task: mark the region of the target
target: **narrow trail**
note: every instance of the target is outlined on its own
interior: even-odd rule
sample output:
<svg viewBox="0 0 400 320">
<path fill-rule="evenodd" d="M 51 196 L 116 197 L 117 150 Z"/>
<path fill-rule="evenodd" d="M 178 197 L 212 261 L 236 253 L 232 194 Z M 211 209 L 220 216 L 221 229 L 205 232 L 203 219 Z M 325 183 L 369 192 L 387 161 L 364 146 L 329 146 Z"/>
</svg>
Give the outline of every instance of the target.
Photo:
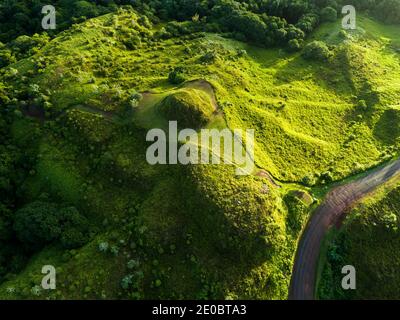
<svg viewBox="0 0 400 320">
<path fill-rule="evenodd" d="M 297 250 L 292 275 L 289 293 L 289 299 L 294 300 L 310 300 L 314 299 L 317 271 L 317 266 L 322 242 L 326 234 L 331 227 L 339 223 L 345 216 L 351 206 L 381 185 L 393 177 L 400 173 L 400 160 L 397 160 L 385 166 L 375 170 L 368 175 L 344 185 L 339 186 L 330 191 L 327 195 L 324 201 L 315 211 L 309 221 L 301 237 Z"/>
</svg>

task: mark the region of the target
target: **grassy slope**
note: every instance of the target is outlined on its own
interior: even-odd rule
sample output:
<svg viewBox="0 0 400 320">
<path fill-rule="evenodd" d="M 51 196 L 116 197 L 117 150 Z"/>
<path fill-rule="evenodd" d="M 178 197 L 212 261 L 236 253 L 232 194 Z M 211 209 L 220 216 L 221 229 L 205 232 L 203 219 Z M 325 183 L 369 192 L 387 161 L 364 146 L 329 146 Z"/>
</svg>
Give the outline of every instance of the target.
<svg viewBox="0 0 400 320">
<path fill-rule="evenodd" d="M 111 78 L 114 91 L 126 98 L 130 91 L 152 90 L 162 92 L 171 88 L 166 81 L 166 72 L 179 64 L 186 67 L 189 79 L 205 78 L 216 87 L 219 104 L 223 107 L 229 127 L 254 128 L 257 132 L 257 162 L 281 180 L 299 181 L 306 175 L 318 175 L 331 169 L 334 178 L 339 179 L 349 175 L 356 168 L 360 170 L 371 166 L 380 161 L 388 146 L 395 143 L 394 139 L 379 130 L 385 123 L 384 110 L 397 106 L 400 77 L 397 55 L 388 48 L 388 40 L 398 41 L 398 36 L 389 28 L 387 33 L 380 33 L 382 27 L 366 19 L 361 19 L 359 25 L 369 31 L 360 42 L 353 42 L 338 48 L 337 59 L 330 63 L 324 64 L 304 61 L 299 54 L 286 54 L 279 50 L 258 49 L 212 35 L 190 41 L 172 39 L 131 51 L 120 49 L 118 43 L 118 29 L 114 37 L 105 36 L 111 28 L 91 27 L 92 21 L 87 22 L 87 28 L 70 36 L 61 37 L 50 44 L 44 54 L 54 56 L 55 48 L 59 48 L 56 57 L 41 78 L 43 83 L 56 90 L 53 97 L 55 106 L 61 109 L 74 103 L 97 104 L 100 108 L 116 110 L 121 107 L 112 101 L 110 90 L 104 88 L 104 83 Z M 342 43 L 337 34 L 340 29 L 338 24 L 322 26 L 315 37 Z M 207 65 L 199 62 L 201 55 L 214 49 L 219 57 L 215 62 Z M 354 109 L 359 99 L 367 100 L 372 110 L 361 115 Z M 247 49 L 248 57 L 239 58 L 236 54 L 236 49 Z M 105 67 L 107 78 L 96 77 Z M 366 87 L 373 88 L 372 93 L 365 93 Z M 92 78 L 96 79 L 95 85 L 87 81 Z M 61 73 L 67 64 L 69 71 Z"/>
<path fill-rule="evenodd" d="M 399 179 L 397 178 L 378 190 L 374 195 L 354 208 L 347 217 L 341 230 L 333 232 L 327 245 L 327 257 L 321 266 L 321 277 L 318 289 L 318 295 L 320 299 L 400 299 L 400 294 L 398 283 L 400 276 L 399 270 L 400 262 L 397 253 L 400 245 L 399 228 L 400 194 Z M 356 269 L 357 290 L 344 291 L 340 285 L 342 277 L 341 268 L 346 264 L 353 265 Z"/>
<path fill-rule="evenodd" d="M 40 293 L 61 298 L 87 297 L 164 298 L 240 297 L 249 298 L 286 298 L 296 241 L 308 210 L 306 206 L 283 198 L 290 186 L 277 190 L 267 179 L 253 176 L 236 178 L 231 167 L 201 166 L 188 168 L 176 167 L 149 167 L 145 161 L 144 130 L 139 128 L 165 123 L 152 109 L 158 99 L 147 101 L 148 112 L 144 109 L 130 122 L 123 103 L 132 93 L 151 90 L 161 96 L 175 90 L 166 80 L 168 71 L 179 65 L 185 66 L 187 79 L 205 79 L 215 87 L 218 103 L 230 128 L 256 128 L 256 163 L 283 181 L 300 182 L 305 175 L 316 176 L 332 168 L 334 178 L 339 179 L 381 161 L 386 149 L 393 145 L 373 133 L 382 113 L 396 103 L 400 75 L 397 56 L 388 48 L 387 39 L 399 40 L 395 33 L 364 18 L 361 26 L 386 38 L 368 40 L 369 47 L 362 49 L 355 41 L 344 46 L 343 51 L 366 56 L 380 62 L 371 70 L 363 70 L 365 64 L 350 65 L 348 70 L 361 73 L 365 82 L 378 89 L 378 99 L 367 114 L 359 117 L 354 110 L 359 96 L 366 99 L 358 74 L 340 72 L 343 55 L 327 65 L 304 61 L 299 54 L 287 54 L 278 49 L 264 50 L 214 35 L 151 42 L 142 38 L 142 43 L 134 50 L 127 50 L 121 42 L 127 33 L 139 31 L 151 38 L 150 31 L 140 24 L 131 24 L 139 19 L 135 14 L 121 11 L 118 15 L 109 15 L 91 20 L 60 35 L 31 59 L 22 60 L 12 67 L 20 72 L 14 81 L 17 85 L 22 75 L 29 75 L 32 83 L 37 83 L 43 91 L 47 90 L 54 108 L 61 110 L 79 105 L 124 115 L 125 121 L 109 119 L 82 109 L 68 111 L 61 120 L 43 128 L 42 138 L 38 143 L 41 157 L 35 174 L 26 183 L 26 197 L 31 200 L 44 191 L 75 205 L 89 216 L 100 231 L 96 239 L 81 249 L 67 252 L 57 247 L 48 248 L 34 257 L 24 272 L 0 286 L 0 298 L 33 297 L 31 287 L 37 283 L 38 265 L 55 263 L 59 267 L 58 280 L 61 284 L 56 293 Z M 319 38 L 327 37 L 342 43 L 337 37 L 338 25 L 326 25 L 315 36 Z M 216 60 L 208 64 L 201 63 L 199 57 L 212 50 L 218 54 Z M 134 280 L 129 290 L 122 290 L 120 280 L 127 275 L 133 275 Z M 100 253 L 97 246 L 101 240 L 114 247 L 113 252 Z M 132 259 L 140 261 L 137 269 L 127 269 L 126 262 Z M 31 74 L 39 58 L 43 61 L 42 71 Z M 224 122 L 217 117 L 211 126 L 225 126 Z M 242 57 L 237 52 L 243 48 L 249 53 Z M 392 85 L 384 86 L 386 79 L 391 79 Z M 6 288 L 15 288 L 15 293 L 10 294 Z"/>
</svg>

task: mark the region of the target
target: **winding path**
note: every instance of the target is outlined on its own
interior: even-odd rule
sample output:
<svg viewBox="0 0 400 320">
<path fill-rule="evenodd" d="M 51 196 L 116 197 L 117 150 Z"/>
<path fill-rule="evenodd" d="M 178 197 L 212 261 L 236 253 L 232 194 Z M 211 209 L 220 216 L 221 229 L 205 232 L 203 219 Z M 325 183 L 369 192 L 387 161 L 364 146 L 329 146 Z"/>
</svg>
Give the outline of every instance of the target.
<svg viewBox="0 0 400 320">
<path fill-rule="evenodd" d="M 338 186 L 328 193 L 323 203 L 315 211 L 302 234 L 296 254 L 292 275 L 289 293 L 289 299 L 294 300 L 313 300 L 316 282 L 318 260 L 322 242 L 328 230 L 334 225 L 340 223 L 345 216 L 351 206 L 356 202 L 391 178 L 400 173 L 400 160 L 396 160 L 383 167 L 376 169 L 366 176 L 344 185 Z"/>
</svg>

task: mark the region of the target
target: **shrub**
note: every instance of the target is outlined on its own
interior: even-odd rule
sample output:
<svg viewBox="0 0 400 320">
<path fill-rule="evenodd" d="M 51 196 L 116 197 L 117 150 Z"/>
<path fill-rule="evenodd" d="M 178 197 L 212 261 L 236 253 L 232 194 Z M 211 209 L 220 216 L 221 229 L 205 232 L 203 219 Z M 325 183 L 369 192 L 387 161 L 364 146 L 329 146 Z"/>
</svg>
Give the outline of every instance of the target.
<svg viewBox="0 0 400 320">
<path fill-rule="evenodd" d="M 288 210 L 288 215 L 287 224 L 291 232 L 297 235 L 301 230 L 303 224 L 306 217 L 307 209 L 306 205 L 297 197 L 295 192 L 291 192 L 283 198 L 287 206 Z"/>
<path fill-rule="evenodd" d="M 368 106 L 365 100 L 359 100 L 357 106 L 357 108 L 361 110 L 362 111 L 364 111 L 368 109 Z"/>
<path fill-rule="evenodd" d="M 128 275 L 124 277 L 121 281 L 121 287 L 126 290 L 132 285 L 133 281 L 133 275 Z"/>
<path fill-rule="evenodd" d="M 100 244 L 99 242 L 98 248 L 100 252 L 107 252 L 107 251 L 109 247 L 108 243 L 106 242 L 101 242 Z"/>
<path fill-rule="evenodd" d="M 242 57 L 247 56 L 247 51 L 243 49 L 239 49 L 241 50 L 237 50 L 237 55 L 238 57 Z"/>
<path fill-rule="evenodd" d="M 142 94 L 137 92 L 135 93 L 133 93 L 130 98 L 129 102 L 130 106 L 134 108 L 138 106 L 140 101 L 142 98 Z"/>
<path fill-rule="evenodd" d="M 26 35 L 23 35 L 18 37 L 10 43 L 12 49 L 15 54 L 19 59 L 25 57 L 34 53 L 43 46 L 48 43 L 49 39 L 48 34 L 44 33 L 40 35 L 36 34 L 31 37 Z"/>
<path fill-rule="evenodd" d="M 125 46 L 130 50 L 134 50 L 140 48 L 142 44 L 141 39 L 140 37 L 136 35 L 133 35 L 127 39 L 125 39 L 122 41 Z"/>
<path fill-rule="evenodd" d="M 287 47 L 289 51 L 293 52 L 301 50 L 301 43 L 296 39 L 292 39 L 288 42 L 288 46 Z"/>
<path fill-rule="evenodd" d="M 302 183 L 307 186 L 311 186 L 315 185 L 316 181 L 315 182 L 315 177 L 314 177 L 311 175 L 307 175 L 302 178 Z"/>
<path fill-rule="evenodd" d="M 321 182 L 325 184 L 330 183 L 334 180 L 333 178 L 333 174 L 329 171 L 322 173 L 320 179 Z"/>
<path fill-rule="evenodd" d="M 306 46 L 303 53 L 303 57 L 306 59 L 311 60 L 327 61 L 332 55 L 332 53 L 324 42 L 320 41 L 313 41 Z"/>
<path fill-rule="evenodd" d="M 340 38 L 345 39 L 347 38 L 347 32 L 344 30 L 340 30 L 338 34 Z"/>
<path fill-rule="evenodd" d="M 216 52 L 214 51 L 209 51 L 203 55 L 200 59 L 200 62 L 208 64 L 213 63 L 215 62 L 218 56 Z"/>
<path fill-rule="evenodd" d="M 129 269 L 133 269 L 138 267 L 139 266 L 139 262 L 136 260 L 129 260 L 127 264 L 127 268 Z"/>
<path fill-rule="evenodd" d="M 302 16 L 296 25 L 296 27 L 300 29 L 304 32 L 306 33 L 310 33 L 315 29 L 319 22 L 319 17 L 318 15 L 313 13 L 309 13 Z"/>
<path fill-rule="evenodd" d="M 185 81 L 185 77 L 183 73 L 183 68 L 179 67 L 176 67 L 173 71 L 169 73 L 168 80 L 171 84 L 179 84 L 184 82 Z"/>
<path fill-rule="evenodd" d="M 17 62 L 16 61 L 15 57 L 14 57 L 9 49 L 0 49 L 0 68 L 2 68 L 11 64 L 15 62 Z"/>
</svg>

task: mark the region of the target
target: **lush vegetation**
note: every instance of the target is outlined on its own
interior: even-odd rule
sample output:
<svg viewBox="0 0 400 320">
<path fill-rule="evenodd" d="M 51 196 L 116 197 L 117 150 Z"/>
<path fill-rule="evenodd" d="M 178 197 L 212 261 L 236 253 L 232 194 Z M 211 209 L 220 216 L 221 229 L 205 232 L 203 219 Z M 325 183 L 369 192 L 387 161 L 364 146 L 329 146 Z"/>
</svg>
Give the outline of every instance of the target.
<svg viewBox="0 0 400 320">
<path fill-rule="evenodd" d="M 399 145 L 400 130 L 397 122 L 400 93 L 399 40 L 398 26 L 385 25 L 370 18 L 373 1 L 357 2 L 365 13 L 358 18 L 359 30 L 344 32 L 337 18 L 340 14 L 340 1 L 320 1 L 136 1 L 130 6 L 119 7 L 131 1 L 56 1 L 59 29 L 46 33 L 39 32 L 41 1 L 8 0 L 1 3 L 0 35 L 0 170 L 0 298 L 129 298 L 240 298 L 283 299 L 287 297 L 293 259 L 299 235 L 318 199 L 334 182 L 363 171 L 396 155 Z M 257 168 L 252 176 L 236 177 L 233 166 L 150 166 L 146 160 L 146 133 L 149 128 L 165 128 L 168 120 L 175 120 L 191 128 L 250 128 L 256 131 L 255 158 Z M 40 290 L 41 267 L 48 264 L 57 266 L 57 291 Z M 396 1 L 386 1 L 385 9 L 392 12 L 388 23 L 398 22 Z"/>
<path fill-rule="evenodd" d="M 400 299 L 400 292 L 398 282 L 400 278 L 399 268 L 400 262 L 397 253 L 400 246 L 399 228 L 400 196 L 400 189 L 397 183 L 393 190 L 382 189 L 374 198 L 365 201 L 354 209 L 347 218 L 342 229 L 334 236 L 328 247 L 327 257 L 319 285 L 319 297 L 325 299 Z M 343 290 L 341 286 L 341 268 L 346 264 L 352 265 L 356 268 L 357 290 Z"/>
<path fill-rule="evenodd" d="M 350 1 L 320 0 L 229 0 L 220 0 L 190 1 L 184 0 L 162 1 L 139 1 L 125 0 L 95 1 L 75 0 L 71 1 L 57 0 L 52 3 L 57 11 L 58 28 L 49 32 L 56 35 L 57 30 L 63 30 L 74 23 L 81 22 L 89 18 L 115 11 L 121 5 L 132 5 L 143 14 L 147 15 L 154 22 L 175 20 L 180 21 L 194 21 L 196 26 L 189 24 L 179 27 L 173 21 L 168 27 L 176 32 L 190 32 L 194 29 L 203 29 L 203 31 L 216 31 L 231 32 L 233 36 L 241 40 L 245 39 L 263 46 L 269 46 L 275 44 L 286 44 L 292 40 L 302 41 L 304 37 L 316 28 L 320 21 L 335 21 L 342 6 L 352 4 L 360 11 L 368 11 L 373 15 L 387 23 L 398 23 L 400 16 L 400 5 L 398 0 L 354 0 Z M 42 7 L 49 4 L 42 0 L 4 0 L 0 6 L 0 41 L 8 42 L 20 35 L 30 35 L 41 31 Z"/>
<path fill-rule="evenodd" d="M 206 92 L 195 89 L 183 89 L 168 96 L 163 100 L 161 102 L 159 108 L 160 112 L 165 115 L 166 119 L 172 121 L 177 121 L 182 128 L 193 128 L 197 129 L 205 126 L 209 122 L 214 111 L 215 111 L 211 99 Z"/>
</svg>

